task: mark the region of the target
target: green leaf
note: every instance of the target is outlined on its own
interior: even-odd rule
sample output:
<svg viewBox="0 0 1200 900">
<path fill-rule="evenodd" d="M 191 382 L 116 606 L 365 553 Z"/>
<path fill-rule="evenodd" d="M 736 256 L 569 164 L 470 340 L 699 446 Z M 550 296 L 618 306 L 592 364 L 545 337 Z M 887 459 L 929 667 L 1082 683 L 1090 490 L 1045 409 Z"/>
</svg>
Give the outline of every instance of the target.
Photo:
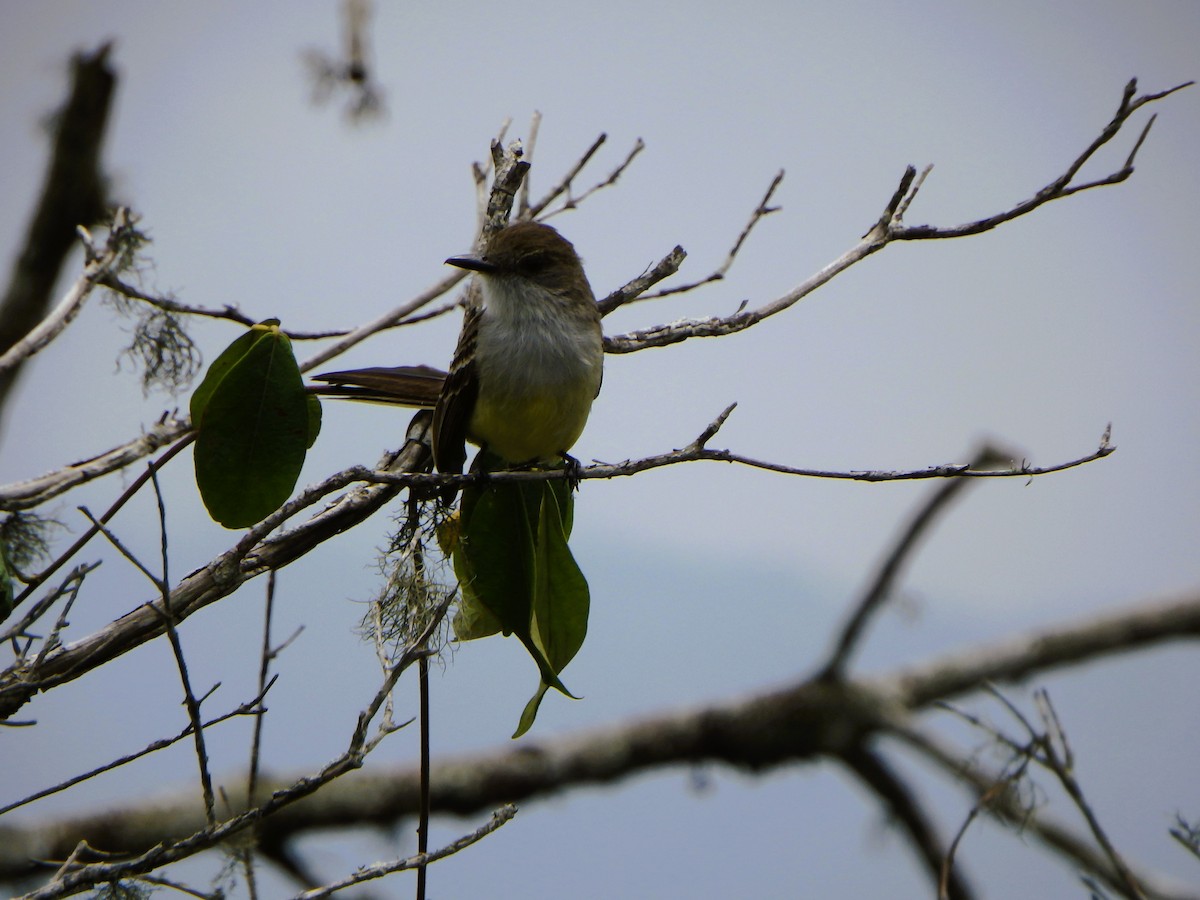
<svg viewBox="0 0 1200 900">
<path fill-rule="evenodd" d="M 591 595 L 585 578 L 567 546 L 573 517 L 573 492 L 567 482 L 500 482 L 463 488 L 456 541 L 447 541 L 463 596 L 453 622 L 459 640 L 471 640 L 500 632 L 518 637 L 537 665 L 541 676 L 539 689 L 524 708 L 514 739 L 530 729 L 545 695 L 551 687 L 572 698 L 559 675 L 580 649 L 586 636 Z M 491 461 L 481 453 L 475 467 L 487 471 Z"/>
<path fill-rule="evenodd" d="M 527 703 L 522 712 L 517 729 L 512 735 L 512 739 L 516 739 L 524 735 L 533 726 L 541 702 L 550 687 L 543 681 L 535 694 Z"/>
<path fill-rule="evenodd" d="M 524 645 L 538 666 L 545 682 L 572 697 L 532 633 L 536 555 L 535 531 L 539 510 L 542 483 L 501 482 L 482 486 L 472 485 L 465 489 L 461 506 L 461 529 L 459 542 L 453 558 L 456 575 L 462 588 L 465 634 L 482 637 L 496 624 L 504 635 L 515 635 Z"/>
<path fill-rule="evenodd" d="M 492 613 L 472 596 L 464 596 L 451 620 L 456 638 L 462 642 L 484 638 L 501 632 L 502 626 Z"/>
<path fill-rule="evenodd" d="M 230 529 L 251 526 L 278 508 L 290 496 L 302 467 L 313 428 L 311 408 L 289 340 L 274 323 L 254 326 L 249 333 L 239 338 L 215 361 L 191 401 L 193 424 L 198 431 L 194 456 L 197 481 L 203 501 L 213 519 Z"/>
<path fill-rule="evenodd" d="M 479 486 L 472 485 L 465 489 L 461 508 L 463 523 L 456 563 L 456 573 L 467 594 L 483 605 L 499 623 L 504 634 L 528 632 L 531 610 L 533 562 L 533 534 L 531 524 L 518 485 L 512 482 Z"/>
<path fill-rule="evenodd" d="M 589 585 L 569 549 L 558 499 L 549 482 L 542 482 L 543 490 L 535 552 L 535 570 L 531 628 L 532 635 L 555 673 L 560 673 L 580 649 L 586 635 L 590 601 Z M 571 499 L 569 491 L 564 497 L 569 503 Z"/>
<path fill-rule="evenodd" d="M 210 365 L 204 377 L 193 393 L 190 402 L 190 415 L 193 427 L 200 428 L 205 410 L 213 392 L 228 373 L 246 354 L 259 339 L 274 326 L 278 326 L 279 320 L 269 319 L 252 327 L 228 346 Z"/>
</svg>

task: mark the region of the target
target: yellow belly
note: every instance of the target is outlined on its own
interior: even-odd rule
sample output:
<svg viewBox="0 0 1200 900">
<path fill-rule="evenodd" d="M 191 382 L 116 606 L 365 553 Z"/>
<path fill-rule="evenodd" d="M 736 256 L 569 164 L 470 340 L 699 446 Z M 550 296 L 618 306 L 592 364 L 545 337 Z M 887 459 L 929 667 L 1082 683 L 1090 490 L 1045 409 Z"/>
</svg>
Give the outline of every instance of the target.
<svg viewBox="0 0 1200 900">
<path fill-rule="evenodd" d="M 548 391 L 516 397 L 499 398 L 481 390 L 468 429 L 468 437 L 475 444 L 483 445 L 507 462 L 520 463 L 550 459 L 570 450 L 582 432 L 589 415 L 595 388 L 586 384 L 582 389 Z"/>
</svg>

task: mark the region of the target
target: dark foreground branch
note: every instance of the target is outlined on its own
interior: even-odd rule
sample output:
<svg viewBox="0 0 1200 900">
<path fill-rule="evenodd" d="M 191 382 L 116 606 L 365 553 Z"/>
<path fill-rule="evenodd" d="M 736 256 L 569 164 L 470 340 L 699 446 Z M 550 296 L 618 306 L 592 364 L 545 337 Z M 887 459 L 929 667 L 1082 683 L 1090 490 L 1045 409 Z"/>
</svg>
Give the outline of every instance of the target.
<svg viewBox="0 0 1200 900">
<path fill-rule="evenodd" d="M 53 288 L 63 264 L 76 241 L 76 228 L 94 224 L 104 218 L 105 194 L 100 155 L 117 77 L 107 61 L 111 45 L 106 43 L 90 54 L 80 54 L 73 60 L 71 93 L 57 117 L 52 157 L 38 204 L 0 308 L 0 353 L 6 350 L 44 318 L 49 308 Z M 0 373 L 0 406 L 2 410 L 15 376 L 16 370 Z"/>
<path fill-rule="evenodd" d="M 1162 604 L 1139 603 L 1103 618 L 1051 629 L 998 646 L 986 647 L 883 677 L 846 681 L 811 679 L 743 699 L 659 715 L 554 740 L 522 742 L 522 746 L 444 760 L 433 765 L 430 804 L 434 812 L 469 815 L 493 809 L 502 804 L 552 795 L 588 785 L 607 784 L 663 767 L 715 763 L 753 772 L 819 759 L 842 760 L 871 746 L 878 735 L 911 733 L 913 716 L 937 702 L 998 682 L 1023 679 L 1061 667 L 1174 640 L 1200 638 L 1200 593 Z M 184 840 L 203 824 L 203 812 L 191 796 L 187 800 L 113 810 L 90 816 L 25 827 L 0 827 L 0 880 L 31 874 L 31 859 L 64 859 L 83 837 L 93 846 L 136 853 L 163 841 Z M 418 812 L 420 797 L 420 773 L 414 768 L 380 773 L 357 772 L 258 823 L 260 840 L 277 846 L 305 831 L 353 824 L 386 826 Z"/>
</svg>

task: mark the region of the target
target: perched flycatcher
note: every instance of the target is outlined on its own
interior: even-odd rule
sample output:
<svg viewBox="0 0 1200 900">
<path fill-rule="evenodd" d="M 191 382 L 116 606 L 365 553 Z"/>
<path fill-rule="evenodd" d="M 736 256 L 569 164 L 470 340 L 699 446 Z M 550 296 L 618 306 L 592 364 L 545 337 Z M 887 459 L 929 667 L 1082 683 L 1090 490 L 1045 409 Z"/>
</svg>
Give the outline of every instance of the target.
<svg viewBox="0 0 1200 900">
<path fill-rule="evenodd" d="M 316 379 L 331 384 L 320 393 L 357 399 L 434 409 L 433 446 L 435 464 L 442 473 L 462 473 L 466 457 L 465 440 L 484 448 L 513 465 L 560 458 L 574 445 L 585 425 L 602 380 L 603 352 L 599 310 L 574 246 L 550 226 L 525 220 L 495 231 L 482 255 L 449 258 L 445 263 L 478 273 L 481 283 L 482 303 L 467 308 L 449 374 L 426 366 L 364 369 L 318 375 Z"/>
</svg>

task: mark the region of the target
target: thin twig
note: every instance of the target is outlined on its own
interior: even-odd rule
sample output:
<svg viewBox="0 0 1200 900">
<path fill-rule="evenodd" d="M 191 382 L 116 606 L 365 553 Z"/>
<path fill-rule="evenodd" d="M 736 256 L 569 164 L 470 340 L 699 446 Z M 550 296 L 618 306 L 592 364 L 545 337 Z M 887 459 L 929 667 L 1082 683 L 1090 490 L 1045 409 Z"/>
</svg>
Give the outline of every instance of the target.
<svg viewBox="0 0 1200 900">
<path fill-rule="evenodd" d="M 366 736 L 371 722 L 404 671 L 428 652 L 422 648 L 439 626 L 453 599 L 453 594 L 434 610 L 428 625 L 392 666 L 376 694 L 359 716 L 346 751 L 315 775 L 300 778 L 285 789 L 275 791 L 265 802 L 220 822 L 212 822 L 206 827 L 178 841 L 162 841 L 133 858 L 110 863 L 96 863 L 74 867 L 64 866 L 50 883 L 25 895 L 25 900 L 49 900 L 71 894 L 93 885 L 141 875 L 218 845 L 282 808 L 312 794 L 330 782 L 360 767 L 365 756 L 378 744 L 378 740 L 369 742 Z"/>
<path fill-rule="evenodd" d="M 621 306 L 636 299 L 652 286 L 677 273 L 687 255 L 681 246 L 677 245 L 657 263 L 598 302 L 601 315 L 604 316 Z"/>
<path fill-rule="evenodd" d="M 1045 689 L 1035 692 L 1035 700 L 1041 709 L 1044 729 L 1039 744 L 1043 752 L 1037 760 L 1050 769 L 1085 820 L 1089 829 L 1111 864 L 1128 896 L 1137 900 L 1146 900 L 1144 891 L 1105 831 L 1074 774 L 1073 755 L 1064 730 Z M 1035 733 L 1031 732 L 1031 737 L 1037 737 Z"/>
<path fill-rule="evenodd" d="M 65 594 L 66 599 L 50 633 L 44 640 L 41 649 L 28 668 L 34 673 L 43 665 L 47 655 L 57 649 L 61 643 L 61 634 L 69 624 L 68 617 L 82 587 L 86 574 L 97 566 L 89 567 L 78 566 L 63 583 L 63 588 L 55 594 Z"/>
<path fill-rule="evenodd" d="M 543 198 L 528 208 L 528 216 L 533 219 L 540 214 L 556 199 L 565 194 L 566 198 L 563 209 L 574 208 L 574 202 L 569 194 L 573 181 L 605 142 L 607 138 L 607 134 L 601 133 L 585 151 L 557 184 L 551 188 Z"/>
<path fill-rule="evenodd" d="M 154 586 L 161 592 L 164 586 L 159 580 L 120 540 L 108 527 L 94 517 L 86 506 L 81 506 L 77 508 L 91 523 L 114 547 L 123 556 L 136 568 L 149 579 Z"/>
<path fill-rule="evenodd" d="M 366 339 L 377 333 L 396 326 L 430 303 L 451 290 L 466 277 L 465 271 L 456 269 L 453 274 L 447 276 L 409 301 L 354 329 L 333 344 L 310 357 L 300 365 L 301 372 L 307 372 L 316 367 L 325 363 Z"/>
<path fill-rule="evenodd" d="M 919 753 L 936 768 L 970 789 L 978 800 L 988 794 L 987 813 L 1017 830 L 1021 835 L 1034 838 L 1051 851 L 1084 871 L 1094 873 L 1113 889 L 1121 890 L 1119 878 L 1108 860 L 1082 835 L 1040 813 L 1036 813 L 1021 802 L 1014 788 L 1006 791 L 996 789 L 1006 776 L 979 767 L 973 760 L 950 748 L 926 732 L 902 726 L 889 732 Z M 1197 900 L 1195 891 L 1153 876 L 1143 870 L 1136 877 L 1153 897 L 1174 900 Z"/>
<path fill-rule="evenodd" d="M 784 177 L 784 169 L 777 172 L 723 261 L 710 273 L 701 279 L 682 285 L 667 288 L 637 297 L 638 301 L 651 300 L 690 291 L 713 282 L 723 280 L 732 266 L 743 245 L 756 225 L 766 216 L 779 211 L 782 207 L 769 205 L 771 199 Z"/>
<path fill-rule="evenodd" d="M 969 827 L 981 812 L 992 809 L 999 799 L 1008 795 L 1012 788 L 1024 775 L 1029 763 L 1029 756 L 1021 756 L 1015 768 L 1005 773 L 988 789 L 980 792 L 977 799 L 957 831 L 946 852 L 939 877 L 939 900 L 950 900 L 950 881 L 953 871 L 958 848 Z"/>
<path fill-rule="evenodd" d="M 188 433 L 183 436 L 154 461 L 136 478 L 130 484 L 97 521 L 104 525 L 141 489 L 154 473 L 194 440 L 194 433 Z M 19 605 L 67 561 L 71 558 L 99 532 L 99 528 L 93 525 L 64 552 L 28 582 L 26 586 L 14 601 L 14 606 Z"/>
<path fill-rule="evenodd" d="M 169 738 L 160 739 L 152 742 L 143 748 L 68 779 L 51 787 L 40 790 L 19 800 L 10 803 L 0 808 L 0 816 L 20 807 L 60 792 L 77 784 L 118 768 L 151 754 L 167 748 L 190 736 L 194 729 L 190 721 L 179 733 Z M 233 718 L 248 715 L 257 715 L 262 702 L 277 678 L 275 675 L 267 684 L 258 696 L 234 709 L 204 722 L 203 727 L 207 729 Z"/>
<path fill-rule="evenodd" d="M 493 832 L 513 818 L 518 810 L 513 804 L 507 804 L 494 812 L 491 818 L 486 824 L 433 853 L 423 853 L 401 860 L 362 867 L 352 875 L 340 881 L 296 895 L 292 900 L 317 900 L 330 896 L 335 892 L 386 875 L 412 868 L 422 868 L 428 864 L 455 854 Z"/>
<path fill-rule="evenodd" d="M 102 286 L 124 297 L 138 301 L 173 314 L 230 321 L 249 327 L 261 321 L 242 312 L 238 307 L 228 304 L 220 308 L 214 308 L 181 303 L 173 298 L 152 294 L 124 281 L 114 273 L 110 272 L 97 282 Z M 292 340 L 318 340 L 344 336 L 352 333 L 353 329 L 329 329 L 321 331 L 298 331 L 282 328 L 281 332 Z"/>
<path fill-rule="evenodd" d="M 418 821 L 418 853 L 424 856 L 428 851 L 428 839 L 430 812 L 430 714 L 429 691 L 429 666 L 427 657 L 422 657 L 418 663 L 419 718 L 420 726 L 420 771 L 421 775 L 420 806 Z M 426 863 L 422 861 L 417 868 L 416 900 L 426 900 Z"/>
<path fill-rule="evenodd" d="M 271 628 L 275 595 L 276 573 L 273 569 L 268 575 L 264 609 L 263 637 L 260 655 L 259 680 L 260 696 L 265 692 L 266 686 L 274 681 L 270 674 L 270 664 L 278 651 L 271 646 Z M 255 719 L 252 739 L 247 786 L 247 804 L 254 805 L 257 801 L 257 797 L 263 717 L 266 709 L 260 709 Z"/>
<path fill-rule="evenodd" d="M 259 692 L 263 692 L 266 684 L 274 682 L 270 675 L 270 664 L 276 652 L 271 643 L 271 632 L 276 582 L 276 572 L 272 569 L 268 574 L 265 594 L 263 634 L 260 655 L 259 678 Z M 251 743 L 246 792 L 246 805 L 253 807 L 258 801 L 258 785 L 261 760 L 261 746 L 265 708 L 260 708 L 256 711 Z M 257 882 L 254 861 L 254 841 L 249 841 L 239 850 L 251 900 L 257 898 Z"/>
<path fill-rule="evenodd" d="M 418 662 L 419 748 L 419 765 L 421 781 L 417 834 L 419 855 L 428 853 L 429 835 L 430 805 L 430 693 L 428 656 L 422 656 Z M 407 501 L 407 530 L 412 536 L 407 552 L 411 560 L 414 580 L 413 597 L 425 598 L 425 563 L 424 549 L 420 539 L 419 525 L 423 503 L 410 492 Z M 423 861 L 417 868 L 415 900 L 425 900 L 427 885 L 427 867 Z"/>
<path fill-rule="evenodd" d="M 12 641 L 16 643 L 22 637 L 28 638 L 29 643 L 15 654 L 19 662 L 25 659 L 34 638 L 30 637 L 28 629 L 48 611 L 63 595 L 70 595 L 72 602 L 87 574 L 99 567 L 100 562 L 81 564 L 72 569 L 55 590 L 50 592 L 31 607 L 23 617 L 0 636 L 0 642 Z M 50 643 L 48 640 L 43 646 L 39 659 L 47 652 Z"/>
<path fill-rule="evenodd" d="M 890 229 L 890 238 L 897 240 L 920 240 L 956 238 L 980 233 L 1029 213 L 1046 203 L 1072 195 L 1081 191 L 1122 182 L 1133 174 L 1135 157 L 1148 132 L 1151 122 L 1141 132 L 1123 166 L 1106 177 L 1078 185 L 1071 184 L 1077 174 L 1099 149 L 1115 137 L 1133 114 L 1144 105 L 1164 98 L 1195 83 L 1190 81 L 1160 92 L 1136 97 L 1137 80 L 1132 78 L 1126 86 L 1116 114 L 1084 151 L 1068 166 L 1065 172 L 1036 192 L 1033 197 L 1016 204 L 1006 211 L 958 226 L 942 227 L 924 225 L 907 227 L 896 226 Z"/>
<path fill-rule="evenodd" d="M 602 133 L 563 179 L 543 197 L 541 201 L 532 205 L 528 211 L 529 217 L 549 218 L 566 210 L 575 208 L 592 194 L 615 184 L 634 159 L 645 147 L 643 140 L 638 138 L 624 160 L 611 171 L 608 176 L 585 190 L 576 197 L 570 196 L 570 189 L 574 179 L 599 148 L 606 141 L 607 135 Z M 563 205 L 549 212 L 545 212 L 550 203 L 566 192 L 567 198 Z"/>
<path fill-rule="evenodd" d="M 605 351 L 611 353 L 628 353 L 672 344 L 698 337 L 714 337 L 743 331 L 791 307 L 847 269 L 895 241 L 957 238 L 980 233 L 1027 214 L 1046 203 L 1089 188 L 1113 184 L 1126 180 L 1133 173 L 1132 158 L 1146 137 L 1144 129 L 1123 168 L 1109 176 L 1083 185 L 1070 185 L 1082 165 L 1102 146 L 1115 136 L 1134 111 L 1147 103 L 1161 99 L 1193 83 L 1189 82 L 1164 91 L 1133 99 L 1137 87 L 1134 79 L 1127 87 L 1118 113 L 1086 150 L 1070 164 L 1065 172 L 1030 198 L 1002 212 L 963 225 L 951 227 L 901 225 L 899 218 L 911 203 L 921 182 L 914 166 L 907 167 L 898 187 L 879 218 L 859 242 L 800 284 L 780 297 L 751 309 L 740 308 L 731 315 L 678 321 L 605 338 Z"/>
<path fill-rule="evenodd" d="M 156 499 L 159 518 L 162 573 L 160 584 L 162 609 L 161 613 L 183 687 L 185 706 L 192 724 L 194 741 L 207 823 L 211 827 L 216 825 L 215 802 L 200 706 L 191 685 L 190 677 L 175 623 L 172 609 L 169 570 L 168 538 L 165 503 L 157 476 L 157 469 L 152 465 L 148 469 Z"/>
<path fill-rule="evenodd" d="M 528 133 L 525 142 L 526 158 L 533 162 L 542 118 L 540 111 L 535 110 L 532 114 Z M 517 204 L 517 218 L 522 219 L 532 218 L 529 208 L 529 196 L 531 184 L 531 179 L 527 176 L 523 181 L 520 189 Z"/>
</svg>

